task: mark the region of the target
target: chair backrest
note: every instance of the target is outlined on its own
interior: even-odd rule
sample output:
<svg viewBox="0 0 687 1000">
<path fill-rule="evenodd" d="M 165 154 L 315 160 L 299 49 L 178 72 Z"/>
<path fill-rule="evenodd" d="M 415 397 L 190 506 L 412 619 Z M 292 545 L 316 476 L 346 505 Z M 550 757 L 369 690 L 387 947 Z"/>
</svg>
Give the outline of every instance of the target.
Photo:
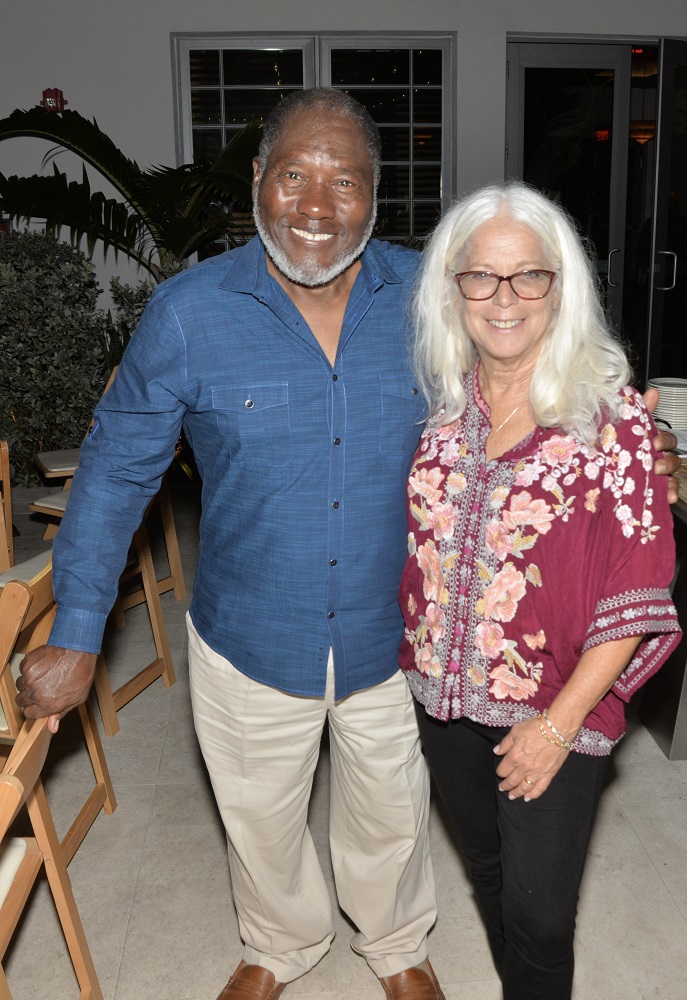
<svg viewBox="0 0 687 1000">
<path fill-rule="evenodd" d="M 19 810 L 33 790 L 40 776 L 48 751 L 52 734 L 48 728 L 48 719 L 40 719 L 24 723 L 0 776 L 0 838 L 4 838 L 10 825 L 18 814 Z"/>
<path fill-rule="evenodd" d="M 13 566 L 14 560 L 12 512 L 9 455 L 8 446 L 6 440 L 0 440 L 0 573 Z"/>
<path fill-rule="evenodd" d="M 80 999 L 102 1000 L 102 994 L 74 897 L 64 855 L 42 785 L 41 776 L 52 736 L 46 718 L 22 723 L 11 748 L 5 746 L 0 749 L 4 762 L 0 776 L 0 837 L 3 849 L 0 853 L 0 959 L 4 958 L 7 946 L 30 897 L 30 891 L 43 865 L 78 982 Z M 42 602 L 48 574 L 36 590 L 19 581 L 11 581 L 0 591 L 0 680 L 4 680 L 9 672 L 9 664 L 17 642 L 23 631 L 40 619 L 41 609 L 32 607 Z M 8 838 L 8 829 L 24 804 L 27 809 L 31 830 L 28 836 Z M 11 992 L 4 970 L 0 967 L 0 1000 L 11 1000 Z"/>
<path fill-rule="evenodd" d="M 2 612 L 0 616 L 0 734 L 16 740 L 23 724 L 23 715 L 16 704 L 16 691 L 15 680 L 18 675 L 20 663 L 26 653 L 47 641 L 56 610 L 52 590 L 52 565 L 50 561 L 30 581 L 14 580 L 6 584 L 0 592 L 0 597 Z M 21 616 L 21 627 L 15 632 L 15 625 Z M 3 658 L 3 650 L 7 651 L 8 661 Z"/>
</svg>

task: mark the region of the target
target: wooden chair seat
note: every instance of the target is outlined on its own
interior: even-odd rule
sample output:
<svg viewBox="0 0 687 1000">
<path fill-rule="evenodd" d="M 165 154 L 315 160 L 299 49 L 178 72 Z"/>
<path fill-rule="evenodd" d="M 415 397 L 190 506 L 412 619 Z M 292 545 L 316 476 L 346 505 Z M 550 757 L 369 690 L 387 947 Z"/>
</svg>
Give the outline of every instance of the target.
<svg viewBox="0 0 687 1000">
<path fill-rule="evenodd" d="M 35 462 L 44 478 L 72 478 L 79 463 L 80 448 L 72 448 L 38 453 L 35 457 Z"/>
</svg>

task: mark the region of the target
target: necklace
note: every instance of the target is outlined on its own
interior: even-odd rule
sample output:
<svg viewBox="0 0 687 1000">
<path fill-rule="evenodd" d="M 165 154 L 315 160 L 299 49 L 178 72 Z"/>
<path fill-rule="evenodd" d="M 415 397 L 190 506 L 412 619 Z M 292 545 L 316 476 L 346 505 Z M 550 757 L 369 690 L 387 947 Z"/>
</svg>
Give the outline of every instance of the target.
<svg viewBox="0 0 687 1000">
<path fill-rule="evenodd" d="M 499 425 L 495 430 L 492 430 L 492 434 L 498 433 L 511 419 L 515 415 L 522 405 L 522 402 L 516 406 L 509 414 Z"/>
</svg>

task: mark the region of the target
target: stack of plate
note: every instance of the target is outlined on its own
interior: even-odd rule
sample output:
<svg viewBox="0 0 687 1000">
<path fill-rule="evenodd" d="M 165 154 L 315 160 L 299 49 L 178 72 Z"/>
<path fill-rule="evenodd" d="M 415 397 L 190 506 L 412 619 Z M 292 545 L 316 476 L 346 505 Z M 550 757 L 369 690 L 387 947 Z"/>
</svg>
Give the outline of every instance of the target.
<svg viewBox="0 0 687 1000">
<path fill-rule="evenodd" d="M 649 386 L 659 389 L 660 397 L 659 402 L 653 414 L 654 419 L 666 421 L 675 430 L 687 430 L 687 378 L 663 377 L 649 380 Z"/>
</svg>

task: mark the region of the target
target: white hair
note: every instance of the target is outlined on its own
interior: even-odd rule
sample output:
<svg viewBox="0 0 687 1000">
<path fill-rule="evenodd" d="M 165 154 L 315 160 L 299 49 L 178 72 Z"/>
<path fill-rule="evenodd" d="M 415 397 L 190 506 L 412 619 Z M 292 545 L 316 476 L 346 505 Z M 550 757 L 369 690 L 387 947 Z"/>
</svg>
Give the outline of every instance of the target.
<svg viewBox="0 0 687 1000">
<path fill-rule="evenodd" d="M 499 214 L 528 227 L 539 241 L 548 267 L 559 272 L 554 287 L 559 299 L 559 307 L 543 341 L 530 384 L 530 400 L 535 421 L 541 427 L 559 426 L 588 444 L 597 438 L 600 419 L 616 419 L 620 403 L 617 391 L 629 383 L 632 374 L 625 353 L 605 321 L 594 268 L 572 220 L 562 208 L 528 185 L 516 181 L 482 188 L 457 202 L 440 221 L 425 249 L 411 305 L 416 332 L 414 365 L 432 413 L 443 407 L 446 424 L 462 415 L 466 402 L 462 376 L 474 366 L 478 355 L 461 321 L 460 296 L 453 274 L 465 266 L 477 229 Z"/>
</svg>

